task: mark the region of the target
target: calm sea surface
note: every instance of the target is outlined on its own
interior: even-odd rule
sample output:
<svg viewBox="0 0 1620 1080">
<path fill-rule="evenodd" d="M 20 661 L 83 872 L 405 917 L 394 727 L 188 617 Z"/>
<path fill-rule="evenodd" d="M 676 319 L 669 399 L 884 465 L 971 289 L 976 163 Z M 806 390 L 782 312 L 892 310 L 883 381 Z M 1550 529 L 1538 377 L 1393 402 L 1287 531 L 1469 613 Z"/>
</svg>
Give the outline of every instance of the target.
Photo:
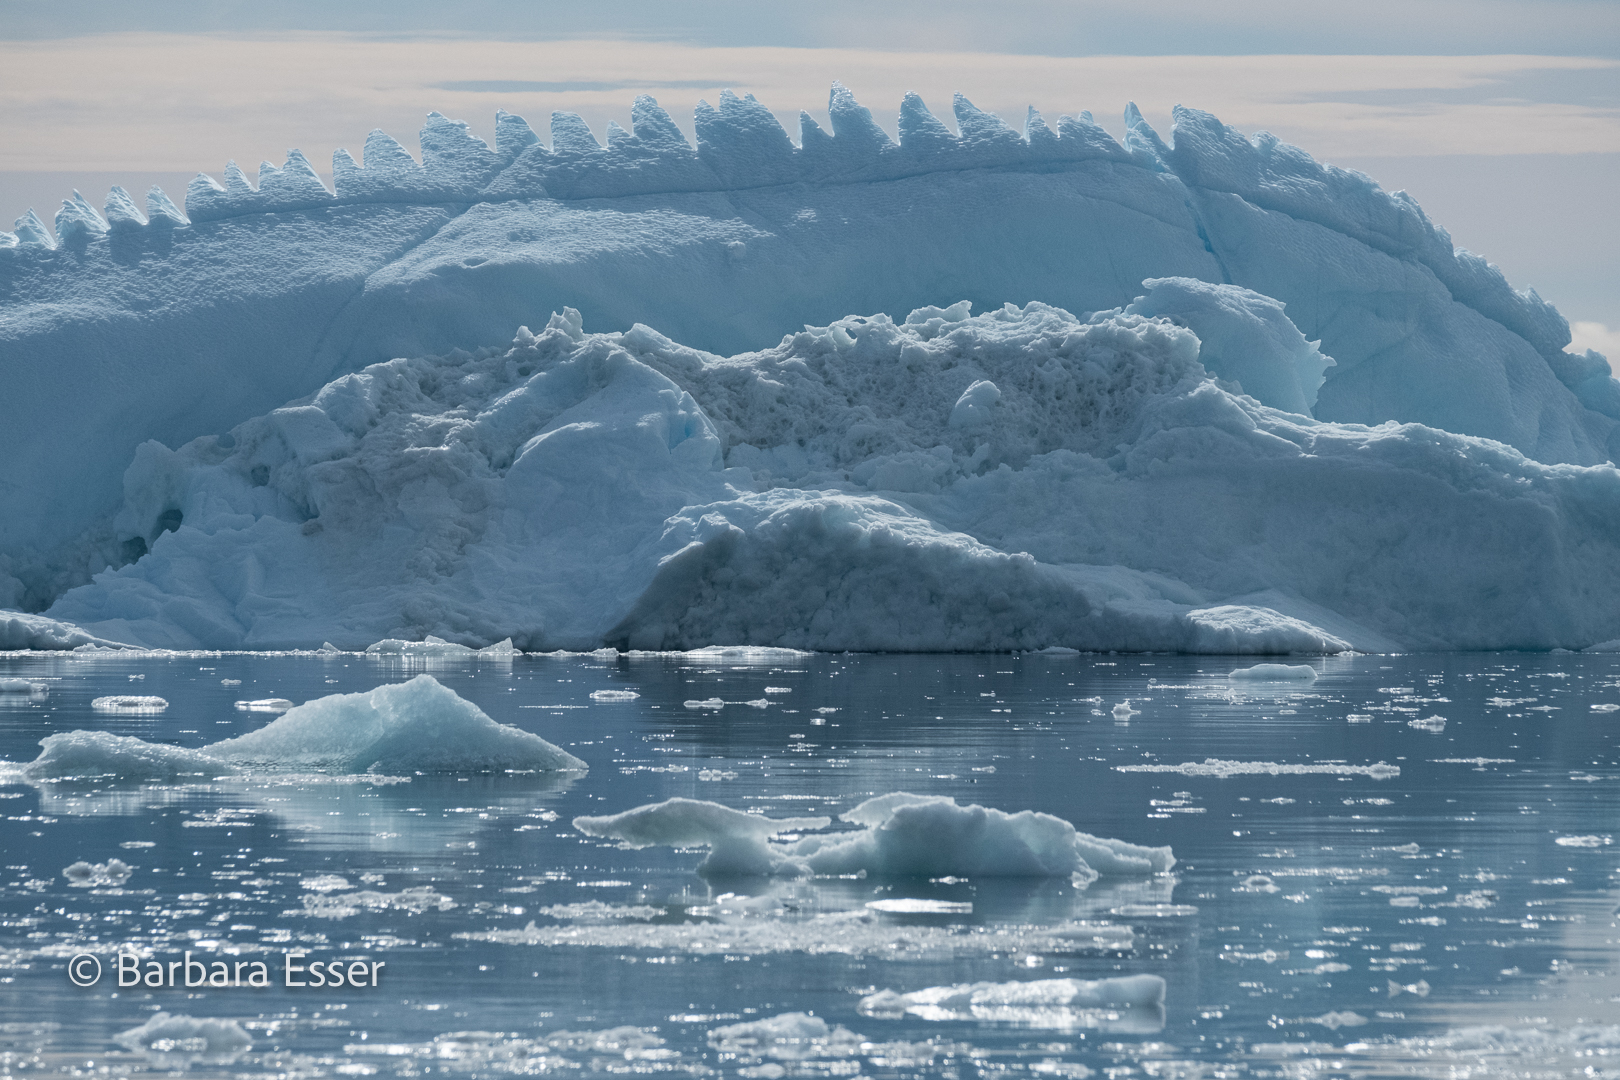
<svg viewBox="0 0 1620 1080">
<path fill-rule="evenodd" d="M 584 778 L 411 776 L 402 782 L 259 776 L 192 786 L 0 785 L 0 1070 L 9 1075 L 335 1076 L 676 1074 L 756 1077 L 1323 1076 L 1620 1076 L 1620 657 L 1505 654 L 1333 658 L 1313 663 L 1315 683 L 1229 682 L 1241 660 L 1160 656 L 838 656 L 727 652 L 642 657 L 578 656 L 404 664 L 358 656 L 0 656 L 0 677 L 43 681 L 46 693 L 0 694 L 0 759 L 29 762 L 45 736 L 82 727 L 195 748 L 273 721 L 234 702 L 363 691 L 426 671 L 498 720 L 537 733 L 589 762 Z M 680 795 L 777 817 L 837 814 L 872 796 L 900 790 L 1058 816 L 1093 834 L 1175 848 L 1174 875 L 1077 889 L 1067 880 L 704 880 L 699 850 L 627 849 L 577 833 L 570 822 Z M 863 998 L 959 984 L 1094 980 L 1138 973 L 1165 978 L 1164 1010 L 1079 1007 L 1041 987 L 979 1007 L 968 994 L 898 1015 L 861 1009 Z M 119 948 L 161 959 L 267 963 L 271 988 L 117 987 Z M 281 967 L 292 949 L 309 962 L 382 963 L 375 987 L 286 988 Z M 97 714 L 91 699 L 114 694 L 159 695 L 170 705 L 153 717 Z M 96 985 L 75 987 L 68 962 L 88 952 L 104 966 Z M 945 901 L 934 913 L 872 909 L 881 900 Z M 70 880 L 68 866 L 131 866 Z M 600 690 L 636 691 L 634 701 L 594 702 Z M 156 1013 L 231 1024 L 153 1023 Z M 1182 769 L 1212 759 L 1251 765 Z M 1309 768 L 1274 775 L 1253 763 Z"/>
</svg>

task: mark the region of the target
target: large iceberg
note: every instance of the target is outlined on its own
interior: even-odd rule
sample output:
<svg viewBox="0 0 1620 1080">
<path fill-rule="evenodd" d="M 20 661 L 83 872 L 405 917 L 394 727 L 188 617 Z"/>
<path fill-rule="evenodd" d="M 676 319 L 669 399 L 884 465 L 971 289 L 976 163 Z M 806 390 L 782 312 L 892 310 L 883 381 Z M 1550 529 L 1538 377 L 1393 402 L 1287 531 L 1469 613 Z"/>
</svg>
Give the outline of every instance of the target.
<svg viewBox="0 0 1620 1080">
<path fill-rule="evenodd" d="M 587 333 L 571 308 L 506 347 L 389 361 L 337 379 L 309 397 L 176 449 L 142 443 L 127 470 L 115 534 L 150 548 L 142 558 L 65 594 L 48 612 L 93 634 L 151 647 L 271 648 L 436 637 L 474 647 L 511 639 L 520 649 L 689 648 L 717 644 L 844 650 L 1130 649 L 1220 653 L 1327 653 L 1353 648 L 1575 648 L 1620 637 L 1620 472 L 1609 466 L 1544 465 L 1501 443 L 1412 424 L 1334 424 L 1266 405 L 1203 367 L 1199 336 L 1170 317 L 1115 310 L 1082 318 L 1039 302 L 972 315 L 964 302 L 889 316 L 852 317 L 789 335 L 771 349 L 725 358 L 683 346 L 640 324 L 623 333 Z M 1242 378 L 1266 371 L 1291 395 L 1309 394 L 1325 369 L 1271 302 L 1237 287 L 1156 281 L 1139 305 L 1162 293 L 1215 340 L 1244 340 Z"/>
<path fill-rule="evenodd" d="M 900 105 L 896 144 L 844 87 L 832 88 L 829 132 L 802 115 L 796 144 L 760 102 L 728 93 L 697 107 L 695 148 L 651 97 L 636 99 L 629 132 L 611 125 L 604 146 L 575 114 L 553 114 L 549 146 L 520 117 L 500 113 L 493 148 L 436 112 L 422 128 L 420 161 L 381 130 L 366 136 L 363 167 L 344 149 L 334 155 L 335 191 L 328 191 L 302 153 L 258 167 L 257 186 L 233 161 L 219 181 L 199 175 L 179 206 L 155 189 L 144 204 L 115 188 L 101 213 L 75 192 L 48 226 L 31 212 L 0 239 L 0 603 L 38 611 L 101 569 L 134 562 L 161 532 L 193 521 L 164 508 L 153 521 L 119 515 L 123 471 L 138 452 L 137 482 L 153 464 L 148 439 L 172 447 L 223 434 L 268 413 L 310 466 L 341 456 L 343 439 L 308 413 L 278 408 L 376 362 L 496 346 L 568 306 L 597 328 L 626 331 L 639 322 L 719 355 L 764 348 L 806 323 L 825 327 L 853 311 L 906 312 L 966 298 L 981 312 L 1036 301 L 1081 313 L 1138 304 L 1141 312 L 1178 320 L 1206 339 L 1206 367 L 1265 404 L 1347 424 L 1411 423 L 1496 440 L 1542 463 L 1598 464 L 1615 453 L 1620 390 L 1597 353 L 1570 354 L 1567 322 L 1532 291 L 1515 292 L 1495 266 L 1453 245 L 1412 200 L 1261 133 L 1246 138 L 1208 114 L 1179 107 L 1168 140 L 1128 109 L 1123 144 L 1084 114 L 1047 122 L 1032 109 L 1019 132 L 957 96 L 954 132 L 912 94 Z M 198 640 L 231 638 L 199 581 L 171 582 L 186 635 Z M 961 438 L 1003 410 L 990 388 L 950 382 Z M 831 504 L 802 511 L 849 521 L 860 535 L 912 535 L 873 504 L 846 512 Z M 282 635 L 301 625 L 295 598 L 257 592 L 265 607 L 231 614 L 237 627 L 284 619 Z M 1016 599 L 1039 574 L 1008 564 L 988 594 Z M 479 619 L 448 612 L 469 640 L 487 637 Z M 908 457 L 888 471 L 931 474 L 928 460 Z M 1536 626 L 1488 640 L 1549 641 Z M 1234 288 L 1224 294 L 1185 284 L 1143 288 L 1170 278 Z M 1003 647 L 994 634 L 941 647 Z M 775 459 L 758 467 L 793 476 L 791 462 Z M 1245 354 L 1252 347 L 1282 350 L 1264 362 Z M 421 504 L 417 520 L 448 520 Z M 947 580 L 968 564 L 937 565 Z"/>
</svg>

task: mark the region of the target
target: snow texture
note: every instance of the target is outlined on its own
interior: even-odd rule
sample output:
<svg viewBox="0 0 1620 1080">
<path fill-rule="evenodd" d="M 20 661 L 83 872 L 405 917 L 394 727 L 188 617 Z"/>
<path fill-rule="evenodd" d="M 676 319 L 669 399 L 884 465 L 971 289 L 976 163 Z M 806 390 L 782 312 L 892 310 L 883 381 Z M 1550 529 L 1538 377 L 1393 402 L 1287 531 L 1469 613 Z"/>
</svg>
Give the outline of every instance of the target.
<svg viewBox="0 0 1620 1080">
<path fill-rule="evenodd" d="M 739 812 L 713 802 L 676 798 L 610 816 L 574 818 L 574 827 L 587 835 L 617 839 L 627 847 L 668 846 L 708 846 L 711 851 L 697 869 L 707 876 L 742 875 L 868 874 L 887 877 L 985 876 L 990 877 L 1068 877 L 1081 886 L 1101 876 L 1140 876 L 1166 872 L 1176 863 L 1169 847 L 1149 848 L 1077 832 L 1071 823 L 1050 815 L 1028 811 L 1012 814 L 978 805 L 958 806 L 952 798 L 898 792 L 870 799 L 839 816 L 858 830 L 818 834 L 772 844 L 778 834 L 826 829 L 831 820 L 825 817 L 777 819 Z"/>
<path fill-rule="evenodd" d="M 483 711 L 425 673 L 404 683 L 385 685 L 368 692 L 330 695 L 292 708 L 266 726 L 248 734 L 208 745 L 207 753 L 245 768 L 357 773 L 372 772 L 397 775 L 415 772 L 453 773 L 508 770 L 585 771 L 586 763 L 536 735 L 493 721 Z"/>
<path fill-rule="evenodd" d="M 1202 368 L 1196 334 L 1167 320 L 1107 311 L 1087 319 L 1035 302 L 971 317 L 965 304 L 809 326 L 766 351 L 723 358 L 684 347 L 642 325 L 622 334 L 588 334 L 571 308 L 504 349 L 389 361 L 334 380 L 312 396 L 174 450 L 147 441 L 127 469 L 116 534 L 149 549 L 142 558 L 65 594 L 48 613 L 106 637 L 149 647 L 278 649 L 331 641 L 346 649 L 451 651 L 510 640 L 518 649 L 681 649 L 717 644 L 844 650 L 1106 649 L 1245 654 L 1331 653 L 1348 648 L 1576 648 L 1620 636 L 1620 471 L 1538 463 L 1501 444 L 1410 424 L 1340 425 L 1270 408 L 1222 386 Z M 1202 315 L 1246 319 L 1241 296 Z M 967 403 L 990 419 L 957 423 Z"/>
<path fill-rule="evenodd" d="M 1032 110 L 1020 133 L 957 96 L 954 132 L 912 94 L 901 103 L 895 143 L 842 86 L 832 88 L 830 133 L 804 116 L 795 143 L 760 102 L 728 93 L 696 107 L 694 148 L 652 97 L 636 99 L 630 132 L 611 128 L 604 146 L 576 114 L 553 114 L 548 145 L 518 116 L 499 114 L 494 148 L 435 112 L 420 131 L 421 162 L 383 131 L 368 134 L 361 161 L 339 149 L 329 191 L 300 152 L 259 167 L 256 184 L 235 163 L 187 188 L 184 213 L 155 188 L 142 209 L 120 188 L 100 212 L 76 191 L 55 215 L 55 233 L 31 210 L 0 242 L 0 604 L 37 612 L 102 569 L 128 565 L 201 517 L 210 534 L 253 531 L 333 530 L 311 498 L 383 447 L 365 437 L 373 376 L 331 381 L 379 362 L 497 346 L 550 312 L 574 307 L 599 329 L 651 325 L 697 348 L 730 355 L 860 310 L 904 314 L 930 303 L 953 325 L 965 299 L 982 311 L 1035 301 L 1083 313 L 1131 306 L 1183 322 L 1206 340 L 1205 367 L 1264 404 L 1340 423 L 1417 425 L 1496 440 L 1539 462 L 1595 466 L 1616 453 L 1620 390 L 1599 353 L 1568 353 L 1568 323 L 1532 290 L 1516 292 L 1493 264 L 1454 245 L 1412 200 L 1261 133 L 1246 138 L 1205 112 L 1178 107 L 1168 140 L 1129 109 L 1123 146 L 1086 115 L 1047 122 Z M 792 478 L 839 463 L 892 492 L 943 493 L 970 473 L 988 496 L 1012 432 L 1105 462 L 1135 495 L 1151 495 L 1108 438 L 1129 433 L 1102 419 L 1087 447 L 1057 422 L 1067 373 L 1054 371 L 1050 414 L 1031 413 L 1014 372 L 982 369 L 965 341 L 959 378 L 942 379 L 926 443 L 890 439 L 882 402 L 865 394 L 837 400 L 879 422 L 814 429 L 831 415 L 775 410 L 787 442 L 760 442 L 749 470 Z M 1257 471 L 1216 468 L 1197 485 L 1204 499 L 1287 493 L 1287 447 L 1341 439 L 1339 469 L 1352 473 L 1353 443 L 1385 443 L 1378 468 L 1411 469 L 1410 504 L 1381 515 L 1392 543 L 1444 543 L 1462 503 L 1507 510 L 1502 546 L 1529 538 L 1527 578 L 1583 579 L 1582 539 L 1550 562 L 1536 548 L 1564 524 L 1547 486 L 1606 484 L 1569 474 L 1510 495 L 1474 470 L 1490 453 L 1408 427 L 1359 435 L 1233 406 L 1211 391 L 1179 412 L 1202 410 L 1215 463 L 1246 442 Z M 936 582 L 973 576 L 1013 606 L 1066 575 L 1020 542 L 996 559 L 873 501 L 776 503 L 752 491 L 744 523 L 722 509 L 671 526 L 712 557 L 731 526 L 750 536 L 747 573 L 770 574 L 785 552 L 770 539 L 823 530 L 831 556 L 883 563 L 900 549 L 953 554 L 886 599 L 903 611 Z M 456 467 L 440 451 L 482 422 L 484 375 L 453 359 L 416 385 L 428 410 L 415 443 L 381 409 L 375 419 L 424 470 L 350 511 L 357 528 L 371 511 L 398 511 L 375 532 L 414 528 L 433 541 L 411 572 L 455 576 L 461 550 L 492 575 L 514 566 L 483 535 L 500 531 L 501 481 L 455 491 L 454 512 L 433 502 Z M 680 389 L 644 434 L 666 433 L 667 468 L 648 470 L 607 414 L 563 422 L 540 458 L 589 443 L 637 464 L 632 478 L 596 497 L 551 468 L 505 476 L 533 399 L 508 412 L 482 479 L 570 488 L 583 519 L 636 489 L 657 535 L 666 516 L 734 496 L 690 489 L 711 455 L 700 413 L 712 417 L 728 454 L 739 445 L 717 403 L 654 363 Z M 198 640 L 303 639 L 312 620 L 304 590 L 255 592 L 229 573 L 219 591 L 171 563 L 155 590 L 174 606 L 163 633 Z M 1445 639 L 1405 611 L 1373 618 L 1411 646 L 1540 647 L 1595 643 L 1590 618 L 1565 620 L 1567 591 L 1536 580 L 1537 604 L 1509 601 Z M 1081 546 L 1104 568 L 1178 517 L 1148 503 L 1134 522 L 1105 516 Z M 1184 620 L 1178 633 L 1111 626 L 1106 634 L 1126 649 L 1256 644 L 1226 624 L 1202 633 Z M 563 617 L 490 636 L 467 592 L 442 619 L 445 639 L 486 645 L 509 632 L 591 638 Z M 414 641 L 435 621 L 376 600 L 342 637 L 355 646 L 397 629 Z M 1008 648 L 1009 638 L 870 632 L 851 636 L 868 647 Z M 191 473 L 204 465 L 237 470 L 253 498 L 216 487 L 196 502 Z M 1387 599 L 1479 596 L 1466 580 L 1418 588 L 1373 581 Z M 1299 595 L 1347 588 L 1331 544 Z M 750 394 L 766 436 L 773 388 L 719 364 Z M 733 637 L 738 618 L 718 611 L 672 632 Z M 1444 577 L 1497 568 L 1465 551 L 1434 563 Z M 136 610 L 68 605 L 155 637 Z M 1334 517 L 1369 527 L 1342 474 Z M 692 500 L 670 508 L 654 494 L 678 473 Z M 216 554 L 241 574 L 260 535 Z M 613 395 L 656 394 L 649 376 L 625 373 Z M 1607 570 L 1586 609 L 1614 612 Z M 858 322 L 827 331 L 828 348 L 861 338 Z M 1278 628 L 1264 647 L 1304 646 L 1295 628 Z M 1099 466 L 1050 462 L 1066 484 Z M 1503 476 L 1534 468 L 1504 455 L 1486 467 Z M 1191 560 L 1217 577 L 1224 555 L 1202 549 Z M 625 351 L 638 357 L 663 339 L 639 331 Z M 583 403 L 554 387 L 552 417 Z M 386 375 L 403 391 L 425 362 Z M 623 592 L 601 574 L 592 586 L 604 600 Z M 803 643 L 845 648 L 826 633 L 804 633 Z M 1307 497 L 1287 517 L 1322 519 Z M 963 598 L 955 626 L 984 615 Z M 987 503 L 986 520 L 1027 517 Z M 769 378 L 794 398 L 792 369 Z M 1067 522 L 1032 529 L 1056 542 Z"/>
</svg>

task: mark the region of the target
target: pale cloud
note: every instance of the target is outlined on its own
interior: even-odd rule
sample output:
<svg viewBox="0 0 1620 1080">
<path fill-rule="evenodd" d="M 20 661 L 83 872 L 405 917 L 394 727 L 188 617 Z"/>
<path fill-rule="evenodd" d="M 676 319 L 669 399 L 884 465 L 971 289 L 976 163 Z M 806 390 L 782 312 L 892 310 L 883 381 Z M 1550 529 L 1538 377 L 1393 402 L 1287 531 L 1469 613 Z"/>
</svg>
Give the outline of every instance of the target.
<svg viewBox="0 0 1620 1080">
<path fill-rule="evenodd" d="M 1577 321 L 1571 323 L 1572 342 L 1568 349 L 1577 353 L 1590 349 L 1602 354 L 1609 360 L 1611 370 L 1620 375 L 1616 365 L 1620 365 L 1620 329 L 1612 329 L 1603 323 L 1592 321 Z"/>
<path fill-rule="evenodd" d="M 1050 117 L 1090 109 L 1117 132 L 1122 105 L 1134 99 L 1154 123 L 1167 127 L 1170 107 L 1179 102 L 1208 110 L 1246 131 L 1266 128 L 1326 159 L 1339 155 L 1537 154 L 1620 151 L 1620 109 L 1607 97 L 1592 101 L 1493 99 L 1491 88 L 1530 75 L 1620 74 L 1620 60 L 1559 56 L 1132 56 L 1074 57 L 830 48 L 714 47 L 659 41 L 517 42 L 452 38 L 375 40 L 333 32 L 250 37 L 123 33 L 70 39 L 0 44 L 7 58 L 0 84 L 0 108 L 8 120 L 0 170 L 219 170 L 229 157 L 249 168 L 262 158 L 280 163 L 287 147 L 301 147 L 323 171 L 334 147 L 360 148 L 367 130 L 380 125 L 411 147 L 423 114 L 434 109 L 465 120 L 487 138 L 497 106 L 525 115 L 544 138 L 551 110 L 578 111 L 600 134 L 608 118 L 626 124 L 635 93 L 653 92 L 690 134 L 691 105 L 727 86 L 759 96 L 795 136 L 801 107 L 825 122 L 826 89 L 834 79 L 847 83 L 890 131 L 901 95 L 915 89 L 947 120 L 953 90 L 1021 126 L 1025 106 L 1034 105 Z M 469 84 L 504 85 L 503 89 L 457 88 Z"/>
</svg>

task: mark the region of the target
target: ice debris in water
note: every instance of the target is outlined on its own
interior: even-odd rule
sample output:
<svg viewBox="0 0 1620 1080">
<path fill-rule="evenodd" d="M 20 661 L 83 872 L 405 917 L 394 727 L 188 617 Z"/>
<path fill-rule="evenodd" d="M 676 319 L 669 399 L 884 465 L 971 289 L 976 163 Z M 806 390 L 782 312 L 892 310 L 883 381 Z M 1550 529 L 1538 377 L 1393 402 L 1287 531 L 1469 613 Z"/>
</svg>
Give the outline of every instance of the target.
<svg viewBox="0 0 1620 1080">
<path fill-rule="evenodd" d="M 129 1049 L 150 1051 L 163 1055 L 199 1055 L 205 1057 L 227 1056 L 247 1050 L 252 1046 L 252 1039 L 240 1024 L 230 1019 L 202 1018 L 158 1012 L 138 1027 L 127 1030 L 115 1036 L 116 1041 Z"/>
<path fill-rule="evenodd" d="M 573 826 L 588 835 L 619 839 L 628 847 L 707 845 L 711 851 L 698 868 L 701 874 L 785 875 L 868 873 L 889 876 L 930 876 L 1070 877 L 1080 886 L 1100 876 L 1139 876 L 1168 871 L 1176 863 L 1169 847 L 1146 847 L 1078 832 L 1071 823 L 1051 815 L 1029 811 L 1011 813 L 974 804 L 962 806 L 949 797 L 898 792 L 869 799 L 839 817 L 857 830 L 811 835 L 773 845 L 771 838 L 783 833 L 825 829 L 831 822 L 826 817 L 774 819 L 733 810 L 717 803 L 678 798 L 608 816 L 575 818 Z"/>
<path fill-rule="evenodd" d="M 266 726 L 242 736 L 191 749 L 152 743 L 137 738 L 80 730 L 53 735 L 41 740 L 42 754 L 17 770 L 26 781 L 109 778 L 117 782 L 150 783 L 214 777 L 242 770 L 264 770 L 394 774 L 490 771 L 585 772 L 587 763 L 538 736 L 498 722 L 425 673 L 403 683 L 384 685 L 369 692 L 331 695 L 292 708 Z"/>
<path fill-rule="evenodd" d="M 239 711 L 283 713 L 295 707 L 295 703 L 288 699 L 274 698 L 269 699 L 241 700 L 235 702 L 234 707 Z"/>
<path fill-rule="evenodd" d="M 1287 682 L 1289 681 L 1314 682 L 1318 674 L 1310 665 L 1292 665 L 1276 663 L 1263 663 L 1234 670 L 1227 675 L 1228 680 L 1237 681 Z"/>
<path fill-rule="evenodd" d="M 956 902 L 943 900 L 922 898 L 886 898 L 867 902 L 864 906 L 871 910 L 899 914 L 972 914 L 973 904 L 969 902 Z"/>
<path fill-rule="evenodd" d="M 801 1012 L 782 1014 L 762 1020 L 751 1021 L 712 1029 L 708 1034 L 709 1045 L 718 1052 L 753 1058 L 771 1058 L 781 1061 L 802 1061 L 818 1058 L 848 1058 L 860 1054 L 863 1038 L 843 1027 L 830 1025 L 822 1018 Z M 778 1071 L 767 1075 L 780 1076 Z M 767 1076 L 763 1071 L 756 1076 Z"/>
<path fill-rule="evenodd" d="M 1210 758 L 1201 763 L 1188 762 L 1177 765 L 1161 764 L 1145 764 L 1114 767 L 1117 772 L 1174 773 L 1190 776 L 1226 778 L 1241 775 L 1323 775 L 1364 776 L 1380 780 L 1393 778 L 1400 775 L 1400 767 L 1381 762 L 1368 766 L 1337 764 L 1301 764 L 1258 761 L 1239 761 Z"/>
<path fill-rule="evenodd" d="M 589 696 L 591 700 L 601 703 L 616 702 L 625 702 L 635 700 L 640 697 L 639 693 L 634 691 L 608 689 L 593 691 Z"/>
<path fill-rule="evenodd" d="M 1089 981 L 1066 978 L 1002 983 L 984 982 L 931 987 L 906 993 L 886 989 L 862 998 L 858 1010 L 868 1016 L 897 1019 L 908 1014 L 930 1021 L 977 1021 L 1002 1022 L 1047 1029 L 1094 1027 L 1115 1031 L 1156 1031 L 1162 1029 L 1166 981 L 1160 976 L 1142 974 Z"/>
<path fill-rule="evenodd" d="M 114 695 L 95 698 L 91 704 L 95 711 L 121 715 L 155 715 L 168 708 L 168 700 L 155 696 L 125 695 Z"/>
<path fill-rule="evenodd" d="M 1113 706 L 1111 711 L 1113 716 L 1116 720 L 1128 720 L 1131 716 L 1139 714 L 1140 710 L 1137 710 L 1132 707 L 1129 698 Z"/>
<path fill-rule="evenodd" d="M 121 886 L 130 878 L 135 868 L 119 859 L 114 858 L 105 863 L 93 864 L 83 860 L 78 861 L 63 869 L 62 873 L 72 887 L 83 888 L 102 886 Z"/>
<path fill-rule="evenodd" d="M 1444 718 L 1436 715 L 1421 719 L 1415 718 L 1408 721 L 1408 726 L 1417 729 L 1434 733 L 1443 732 L 1448 721 Z"/>
<path fill-rule="evenodd" d="M 480 709 L 425 673 L 404 683 L 385 685 L 368 692 L 326 696 L 297 706 L 263 728 L 207 746 L 207 753 L 243 766 L 355 773 L 460 772 L 498 770 L 585 771 L 585 762 L 536 735 L 494 721 Z"/>
<path fill-rule="evenodd" d="M 347 918 L 360 913 L 392 910 L 413 914 L 454 909 L 458 906 L 455 901 L 437 892 L 431 886 L 419 886 L 391 893 L 368 890 L 353 892 L 311 892 L 304 895 L 302 908 L 287 913 L 334 920 Z"/>
<path fill-rule="evenodd" d="M 0 678 L 0 693 L 45 693 L 48 689 L 48 683 L 38 682 L 20 678 Z"/>
</svg>

